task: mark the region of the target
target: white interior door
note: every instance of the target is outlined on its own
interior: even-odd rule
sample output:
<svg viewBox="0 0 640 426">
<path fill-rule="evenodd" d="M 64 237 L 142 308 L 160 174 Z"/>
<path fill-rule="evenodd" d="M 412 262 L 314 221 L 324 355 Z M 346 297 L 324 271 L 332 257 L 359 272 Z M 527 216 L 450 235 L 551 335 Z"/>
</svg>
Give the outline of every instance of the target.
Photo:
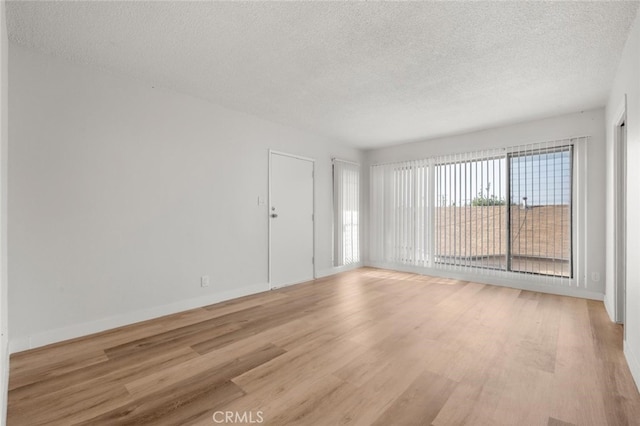
<svg viewBox="0 0 640 426">
<path fill-rule="evenodd" d="M 314 278 L 313 207 L 314 207 L 313 180 L 314 164 L 313 160 L 278 153 L 270 152 L 270 199 L 269 203 L 270 223 L 270 287 L 275 288 L 311 280 Z"/>
</svg>

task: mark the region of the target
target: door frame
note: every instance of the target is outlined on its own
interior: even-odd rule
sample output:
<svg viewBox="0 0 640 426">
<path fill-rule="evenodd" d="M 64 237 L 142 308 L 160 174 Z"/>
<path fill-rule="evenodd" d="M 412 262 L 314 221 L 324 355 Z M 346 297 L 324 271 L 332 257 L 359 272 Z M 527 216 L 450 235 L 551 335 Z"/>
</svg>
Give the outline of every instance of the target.
<svg viewBox="0 0 640 426">
<path fill-rule="evenodd" d="M 268 281 L 269 289 L 272 290 L 279 287 L 273 287 L 272 278 L 272 230 L 271 221 L 272 185 L 272 155 L 278 155 L 288 157 L 304 161 L 309 161 L 312 165 L 312 208 L 313 212 L 312 229 L 312 237 L 313 275 L 313 279 L 317 279 L 316 270 L 316 243 L 316 228 L 315 213 L 316 209 L 315 166 L 315 159 L 298 155 L 280 151 L 269 149 L 268 163 L 268 206 L 267 210 L 268 228 Z"/>
<path fill-rule="evenodd" d="M 627 165 L 626 161 L 627 139 L 627 102 L 626 95 L 615 116 L 614 133 L 614 255 L 614 303 L 615 321 L 624 325 L 626 318 L 626 263 L 627 258 L 626 249 L 627 214 L 626 210 L 627 192 Z"/>
</svg>

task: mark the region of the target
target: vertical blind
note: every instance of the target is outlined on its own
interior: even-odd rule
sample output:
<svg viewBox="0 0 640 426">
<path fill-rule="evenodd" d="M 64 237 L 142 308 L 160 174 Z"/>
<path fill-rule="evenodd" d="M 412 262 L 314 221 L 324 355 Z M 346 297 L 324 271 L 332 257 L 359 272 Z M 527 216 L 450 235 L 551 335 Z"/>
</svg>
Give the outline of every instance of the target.
<svg viewBox="0 0 640 426">
<path fill-rule="evenodd" d="M 370 220 L 371 224 L 371 258 L 372 262 L 407 264 L 459 271 L 472 271 L 484 274 L 515 272 L 555 284 L 570 284 L 573 274 L 573 146 L 578 142 L 586 141 L 586 137 L 436 157 L 423 160 L 371 166 Z"/>
<path fill-rule="evenodd" d="M 504 150 L 496 150 L 440 157 L 435 160 L 435 179 L 436 207 L 434 212 L 435 230 L 435 262 L 444 268 L 450 269 L 469 268 L 493 268 L 502 269 L 506 264 L 506 236 L 504 232 L 506 221 L 505 203 L 506 189 L 506 176 Z"/>
<path fill-rule="evenodd" d="M 340 266 L 360 262 L 359 231 L 359 211 L 360 195 L 359 191 L 360 173 L 360 168 L 359 164 L 337 159 L 333 159 L 333 202 L 334 224 L 334 266 Z"/>
<path fill-rule="evenodd" d="M 428 261 L 428 225 L 427 221 L 428 209 L 428 160 L 420 160 L 389 164 L 371 166 L 371 207 L 370 216 L 373 228 L 371 246 L 371 258 L 376 261 L 398 263 L 422 266 L 426 266 Z"/>
<path fill-rule="evenodd" d="M 573 275 L 572 254 L 572 155 L 573 149 L 571 145 L 563 146 L 526 146 L 509 154 L 510 186 L 510 243 L 509 270 L 533 274 L 539 274 L 569 278 Z"/>
</svg>

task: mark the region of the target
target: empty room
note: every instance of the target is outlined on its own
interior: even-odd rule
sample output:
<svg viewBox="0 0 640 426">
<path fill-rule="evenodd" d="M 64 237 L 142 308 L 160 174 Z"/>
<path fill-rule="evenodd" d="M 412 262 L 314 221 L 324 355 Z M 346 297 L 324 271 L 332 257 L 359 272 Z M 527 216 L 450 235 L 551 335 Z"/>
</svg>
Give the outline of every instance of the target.
<svg viewBox="0 0 640 426">
<path fill-rule="evenodd" d="M 634 190 L 640 183 L 640 65 L 640 1 L 426 1 L 422 2 L 310 1 L 50 1 L 1 0 L 0 201 L 0 425 L 371 425 L 640 426 L 640 199 Z"/>
</svg>

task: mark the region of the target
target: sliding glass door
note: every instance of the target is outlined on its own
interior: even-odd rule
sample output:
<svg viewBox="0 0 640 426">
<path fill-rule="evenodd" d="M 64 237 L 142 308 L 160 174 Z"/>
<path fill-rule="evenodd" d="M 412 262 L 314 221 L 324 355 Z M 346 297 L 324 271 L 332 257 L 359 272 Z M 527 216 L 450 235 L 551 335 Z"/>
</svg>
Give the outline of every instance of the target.
<svg viewBox="0 0 640 426">
<path fill-rule="evenodd" d="M 573 140 L 443 156 L 423 160 L 371 166 L 371 258 L 374 262 L 432 267 L 451 270 L 476 270 L 480 273 L 507 271 L 565 279 L 573 277 Z"/>
<path fill-rule="evenodd" d="M 450 162 L 437 164 L 435 173 L 436 185 L 435 232 L 435 263 L 454 266 L 505 269 L 507 240 L 506 229 L 507 220 L 506 201 L 506 180 L 507 176 L 504 157 L 489 157 L 478 159 L 457 158 Z"/>
<path fill-rule="evenodd" d="M 572 277 L 572 146 L 535 149 L 509 154 L 510 222 L 510 255 L 509 269 L 513 271 L 565 277 Z"/>
</svg>

